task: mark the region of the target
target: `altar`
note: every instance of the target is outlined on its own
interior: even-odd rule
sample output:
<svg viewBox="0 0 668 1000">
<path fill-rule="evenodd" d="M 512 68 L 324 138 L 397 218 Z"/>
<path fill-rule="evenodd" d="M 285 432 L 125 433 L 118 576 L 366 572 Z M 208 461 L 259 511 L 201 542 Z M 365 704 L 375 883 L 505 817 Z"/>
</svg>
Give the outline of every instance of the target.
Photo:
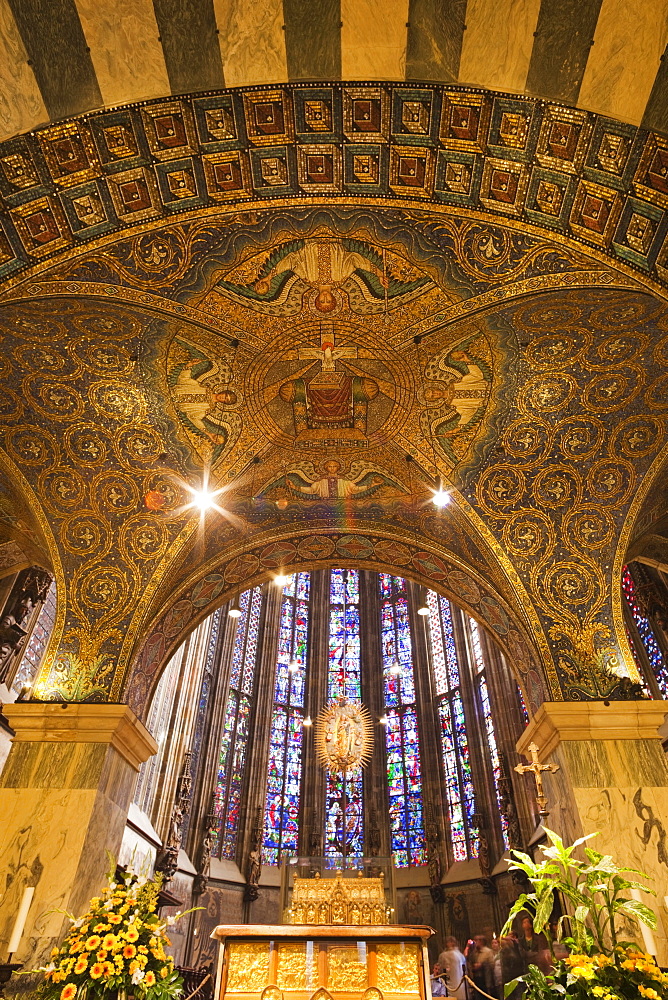
<svg viewBox="0 0 668 1000">
<path fill-rule="evenodd" d="M 342 925 L 320 924 L 253 925 L 217 926 L 211 936 L 220 942 L 214 1000 L 430 1000 L 429 964 L 426 944 L 433 931 L 430 927 L 407 925 Z"/>
</svg>

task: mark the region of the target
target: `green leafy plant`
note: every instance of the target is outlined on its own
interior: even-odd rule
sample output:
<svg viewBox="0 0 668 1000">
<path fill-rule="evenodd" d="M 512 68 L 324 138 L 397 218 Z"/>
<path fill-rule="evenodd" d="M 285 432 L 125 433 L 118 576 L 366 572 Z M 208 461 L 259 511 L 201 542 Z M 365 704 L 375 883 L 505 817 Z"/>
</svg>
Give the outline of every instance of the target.
<svg viewBox="0 0 668 1000">
<path fill-rule="evenodd" d="M 508 868 L 524 873 L 532 889 L 522 893 L 512 906 L 501 934 L 508 934 L 517 915 L 525 912 L 531 916 L 534 931 L 545 935 L 554 963 L 554 972 L 547 975 L 533 964 L 524 975 L 505 986 L 506 997 L 520 984 L 524 984 L 527 996 L 533 1000 L 554 1000 L 556 995 L 581 998 L 593 996 L 606 1000 L 618 1000 L 625 997 L 643 997 L 647 1000 L 668 1000 L 668 978 L 661 973 L 651 956 L 642 954 L 635 944 L 619 941 L 621 919 L 632 918 L 655 930 L 657 922 L 653 910 L 632 896 L 640 891 L 656 895 L 653 889 L 638 880 L 648 878 L 642 871 L 617 864 L 610 855 L 604 855 L 585 845 L 597 833 L 584 837 L 567 847 L 557 834 L 545 827 L 549 845 L 541 847 L 541 859 L 535 862 L 525 853 L 514 851 Z M 565 900 L 571 912 L 561 916 L 554 927 L 551 918 L 557 893 Z M 567 958 L 556 961 L 554 946 L 556 940 L 563 940 L 572 949 Z M 584 858 L 574 856 L 580 847 Z"/>
</svg>

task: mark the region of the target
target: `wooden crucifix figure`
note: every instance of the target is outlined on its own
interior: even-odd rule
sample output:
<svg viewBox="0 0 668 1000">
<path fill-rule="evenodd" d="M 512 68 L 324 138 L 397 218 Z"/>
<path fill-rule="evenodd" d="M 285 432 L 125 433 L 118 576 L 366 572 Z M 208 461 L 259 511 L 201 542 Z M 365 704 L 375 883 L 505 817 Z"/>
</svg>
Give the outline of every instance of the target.
<svg viewBox="0 0 668 1000">
<path fill-rule="evenodd" d="M 547 807 L 548 801 L 544 793 L 542 773 L 548 771 L 553 773 L 559 770 L 559 765 L 552 763 L 541 764 L 538 757 L 539 751 L 538 747 L 534 742 L 528 745 L 528 750 L 531 757 L 531 763 L 527 764 L 519 764 L 514 767 L 515 771 L 521 774 L 529 772 L 534 774 L 536 786 L 536 800 L 538 807 L 540 819 L 543 823 L 549 814 Z"/>
</svg>

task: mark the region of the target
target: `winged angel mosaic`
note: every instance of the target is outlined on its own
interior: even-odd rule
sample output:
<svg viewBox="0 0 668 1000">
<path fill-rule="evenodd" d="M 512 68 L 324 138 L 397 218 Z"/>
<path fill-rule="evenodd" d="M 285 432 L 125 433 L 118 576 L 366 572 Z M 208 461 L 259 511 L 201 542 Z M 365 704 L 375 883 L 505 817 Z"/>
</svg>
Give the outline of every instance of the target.
<svg viewBox="0 0 668 1000">
<path fill-rule="evenodd" d="M 198 305 L 216 318 L 220 332 L 183 327 L 175 331 L 168 350 L 166 380 L 178 421 L 200 457 L 214 467 L 224 458 L 229 477 L 239 474 L 254 453 L 290 449 L 291 459 L 279 466 L 263 463 L 261 492 L 271 500 L 335 500 L 373 497 L 398 497 L 408 492 L 401 461 L 386 461 L 387 447 L 396 444 L 403 457 L 407 450 L 432 462 L 435 450 L 446 467 L 458 465 L 483 432 L 492 394 L 494 355 L 484 327 L 440 328 L 440 312 L 458 297 L 405 256 L 362 240 L 324 236 L 316 238 L 290 239 L 269 250 L 255 251 L 231 267 L 212 269 Z M 428 336 L 423 358 L 414 345 L 413 329 L 424 330 Z"/>
</svg>

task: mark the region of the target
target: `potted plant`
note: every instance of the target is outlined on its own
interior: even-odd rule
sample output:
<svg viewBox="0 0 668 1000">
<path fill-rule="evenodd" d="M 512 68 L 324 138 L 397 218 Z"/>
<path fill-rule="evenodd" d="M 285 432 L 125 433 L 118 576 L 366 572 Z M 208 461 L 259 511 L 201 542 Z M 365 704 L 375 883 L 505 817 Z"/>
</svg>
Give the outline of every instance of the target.
<svg viewBox="0 0 668 1000">
<path fill-rule="evenodd" d="M 44 971 L 44 980 L 36 993 L 43 1000 L 91 1000 L 134 997 L 138 1000 L 167 1000 L 180 994 L 183 983 L 171 956 L 166 955 L 165 948 L 170 942 L 165 929 L 178 918 L 161 919 L 156 912 L 158 895 L 164 878 L 158 873 L 151 879 L 133 872 L 110 875 L 107 885 L 100 895 L 91 900 L 88 912 L 77 920 L 70 916 L 71 928 L 60 946 L 53 949 L 50 964 L 38 971 Z"/>
<path fill-rule="evenodd" d="M 516 915 L 522 912 L 530 913 L 535 933 L 545 935 L 552 958 L 553 971 L 547 975 L 535 965 L 530 965 L 526 973 L 505 986 L 505 997 L 522 984 L 526 996 L 532 1000 L 668 1000 L 668 978 L 657 966 L 654 957 L 642 951 L 637 944 L 622 939 L 624 918 L 639 921 L 654 930 L 657 922 L 654 912 L 637 898 L 641 892 L 657 894 L 637 879 L 648 878 L 641 872 L 615 863 L 611 856 L 603 855 L 587 846 L 583 847 L 584 860 L 575 857 L 574 852 L 597 834 L 591 834 L 566 847 L 556 833 L 544 828 L 550 845 L 541 847 L 542 859 L 536 862 L 523 852 L 513 851 L 509 869 L 523 872 L 533 890 L 522 893 L 512 906 L 501 934 L 508 935 Z M 556 893 L 562 896 L 572 912 L 551 923 Z M 556 942 L 565 944 L 571 953 L 558 958 L 555 953 Z"/>
</svg>

